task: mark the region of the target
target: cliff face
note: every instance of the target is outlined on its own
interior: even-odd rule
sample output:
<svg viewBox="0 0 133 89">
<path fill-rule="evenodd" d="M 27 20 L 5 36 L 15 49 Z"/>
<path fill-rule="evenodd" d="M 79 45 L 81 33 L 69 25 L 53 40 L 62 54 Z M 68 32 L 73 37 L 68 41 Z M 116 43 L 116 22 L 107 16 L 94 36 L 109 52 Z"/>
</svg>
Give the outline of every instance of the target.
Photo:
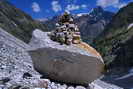
<svg viewBox="0 0 133 89">
<path fill-rule="evenodd" d="M 78 25 L 80 30 L 83 41 L 87 42 L 87 43 L 91 44 L 95 38 L 96 37 L 102 32 L 103 32 L 103 31 L 105 27 L 110 21 L 111 20 L 113 15 L 115 14 L 108 11 L 104 11 L 102 7 L 97 7 L 93 9 L 92 10 L 88 15 L 83 15 L 75 19 L 75 21 Z"/>
<path fill-rule="evenodd" d="M 46 31 L 46 29 L 44 25 L 43 25 L 39 22 L 35 21 L 28 15 L 19 9 L 15 7 L 11 4 L 5 0 L 0 0 L 0 27 L 1 27 L 8 32 L 12 34 L 16 37 L 26 42 L 29 42 L 30 37 L 31 39 L 31 34 L 33 30 L 33 29 L 38 28 L 43 29 L 41 30 Z"/>
<path fill-rule="evenodd" d="M 98 51 L 101 52 L 102 56 L 104 56 L 104 59 L 109 68 L 118 67 L 129 67 L 133 66 L 133 46 L 132 48 L 133 42 L 133 25 L 132 27 L 133 19 L 133 3 L 129 3 L 127 6 L 119 10 L 119 12 L 114 16 L 112 20 L 107 26 L 103 33 L 96 38 L 94 42 L 95 45 Z"/>
</svg>

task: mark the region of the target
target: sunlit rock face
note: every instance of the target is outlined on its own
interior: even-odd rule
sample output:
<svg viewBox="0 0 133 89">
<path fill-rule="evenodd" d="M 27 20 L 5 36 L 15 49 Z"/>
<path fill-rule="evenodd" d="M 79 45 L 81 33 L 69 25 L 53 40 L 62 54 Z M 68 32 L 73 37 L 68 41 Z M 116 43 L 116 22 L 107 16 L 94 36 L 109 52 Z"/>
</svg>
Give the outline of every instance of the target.
<svg viewBox="0 0 133 89">
<path fill-rule="evenodd" d="M 76 84 L 89 85 L 87 84 L 94 80 L 101 76 L 103 71 L 104 71 L 104 64 L 102 59 L 99 53 L 94 49 L 85 43 L 81 42 L 80 44 L 65 45 L 61 45 L 58 43 L 51 40 L 50 39 L 46 32 L 43 32 L 37 29 L 33 32 L 33 35 L 30 43 L 29 43 L 32 48 L 33 49 L 29 49 L 29 54 L 31 55 L 34 65 L 35 69 L 41 73 L 45 75 L 44 76 L 56 81 L 68 83 Z"/>
</svg>

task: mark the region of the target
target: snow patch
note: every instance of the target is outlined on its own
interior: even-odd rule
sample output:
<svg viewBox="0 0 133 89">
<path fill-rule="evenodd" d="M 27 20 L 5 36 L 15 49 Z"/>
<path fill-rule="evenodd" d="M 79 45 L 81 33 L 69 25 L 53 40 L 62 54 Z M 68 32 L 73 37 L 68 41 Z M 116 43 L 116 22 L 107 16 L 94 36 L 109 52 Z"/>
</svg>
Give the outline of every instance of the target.
<svg viewBox="0 0 133 89">
<path fill-rule="evenodd" d="M 123 79 L 133 76 L 133 73 L 128 73 L 130 74 L 127 74 L 121 77 L 114 79 L 117 80 Z"/>
<path fill-rule="evenodd" d="M 131 73 L 133 73 L 133 68 L 132 68 L 128 71 Z"/>
<path fill-rule="evenodd" d="M 129 24 L 127 29 L 129 29 L 133 27 L 133 23 Z"/>
<path fill-rule="evenodd" d="M 102 81 L 99 79 L 98 79 L 94 81 L 90 84 L 89 85 L 90 89 L 124 89 L 120 87 L 113 84 L 107 83 L 103 81 Z"/>
<path fill-rule="evenodd" d="M 89 15 L 89 13 L 80 13 L 76 15 L 79 17 L 86 15 Z"/>
<path fill-rule="evenodd" d="M 121 77 L 114 79 L 117 80 L 123 79 L 133 76 L 133 69 L 132 67 L 129 71 L 129 73 Z"/>
</svg>

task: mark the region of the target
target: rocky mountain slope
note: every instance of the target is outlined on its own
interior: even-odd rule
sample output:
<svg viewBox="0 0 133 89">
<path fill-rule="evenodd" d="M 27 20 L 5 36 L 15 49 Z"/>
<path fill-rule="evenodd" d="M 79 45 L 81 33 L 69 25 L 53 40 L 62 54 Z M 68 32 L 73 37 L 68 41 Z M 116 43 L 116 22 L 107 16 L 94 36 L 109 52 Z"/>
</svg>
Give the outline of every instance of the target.
<svg viewBox="0 0 133 89">
<path fill-rule="evenodd" d="M 107 11 L 104 11 L 101 7 L 97 7 L 93 9 L 92 10 L 90 13 L 86 13 L 74 15 L 73 16 L 75 23 L 77 23 L 79 27 L 81 34 L 83 40 L 88 43 L 91 43 L 96 36 L 98 35 L 103 31 L 105 26 L 110 22 L 111 18 L 111 17 L 115 14 Z M 44 22 L 43 23 L 43 24 L 48 26 L 49 30 L 53 30 L 55 27 L 55 23 L 57 23 L 57 21 L 60 16 L 56 16 L 51 19 Z"/>
<path fill-rule="evenodd" d="M 119 10 L 119 12 L 115 15 L 111 21 L 107 26 L 107 27 L 102 34 L 101 34 L 95 39 L 94 43 L 98 51 L 101 52 L 102 56 L 104 56 L 104 59 L 107 65 L 109 65 L 108 67 L 112 68 L 115 67 L 122 67 L 124 68 L 133 66 L 133 46 L 132 48 L 133 42 L 133 24 L 132 26 L 133 20 L 133 3 L 129 3 L 127 6 Z"/>
<path fill-rule="evenodd" d="M 25 49 L 29 48 L 29 45 L 26 44 L 20 40 L 19 40 L 13 36 L 6 32 L 2 29 L 0 27 L 0 62 L 1 60 L 0 65 L 0 88 L 8 89 L 12 89 L 16 88 L 19 89 L 21 87 L 33 87 L 34 83 L 35 85 L 36 83 L 32 81 L 35 80 L 37 82 L 39 82 L 40 78 L 41 75 L 34 70 L 31 58 L 28 54 Z"/>
<path fill-rule="evenodd" d="M 8 32 L 12 34 L 18 38 L 26 42 L 28 42 L 31 37 L 31 32 L 32 34 L 33 29 L 38 28 L 39 28 L 45 31 L 47 30 L 46 27 L 39 22 L 38 21 L 34 21 L 31 17 L 19 9 L 15 7 L 7 1 L 5 0 L 0 0 L 0 27 L 1 27 Z"/>
</svg>

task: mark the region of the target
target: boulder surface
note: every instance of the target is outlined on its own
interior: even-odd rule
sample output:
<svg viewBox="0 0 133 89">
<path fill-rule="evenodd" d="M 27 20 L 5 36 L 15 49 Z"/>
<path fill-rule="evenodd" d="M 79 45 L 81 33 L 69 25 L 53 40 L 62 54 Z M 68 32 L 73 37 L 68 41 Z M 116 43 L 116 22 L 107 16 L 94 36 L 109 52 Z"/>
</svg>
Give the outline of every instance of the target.
<svg viewBox="0 0 133 89">
<path fill-rule="evenodd" d="M 43 32 L 37 29 L 33 32 L 33 36 L 29 44 L 32 48 L 28 49 L 28 51 L 32 58 L 35 69 L 41 73 L 46 77 L 60 82 L 76 84 L 88 85 L 88 83 L 89 83 L 101 76 L 103 71 L 104 71 L 104 63 L 99 53 L 94 49 L 85 43 L 81 42 L 81 44 L 74 44 L 67 46 L 69 45 L 61 45 L 58 43 L 51 40 L 50 39 L 48 35 L 48 32 Z"/>
</svg>

